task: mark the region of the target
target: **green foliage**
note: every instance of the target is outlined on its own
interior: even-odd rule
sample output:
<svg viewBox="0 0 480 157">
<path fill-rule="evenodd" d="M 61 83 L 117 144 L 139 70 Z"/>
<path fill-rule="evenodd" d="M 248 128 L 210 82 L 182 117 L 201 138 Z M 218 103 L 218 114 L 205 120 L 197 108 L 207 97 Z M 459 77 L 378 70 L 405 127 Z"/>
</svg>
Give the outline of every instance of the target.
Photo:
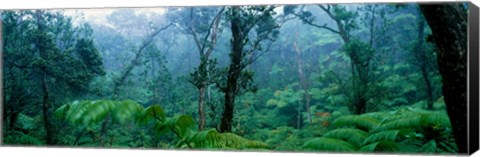
<svg viewBox="0 0 480 157">
<path fill-rule="evenodd" d="M 367 135 L 367 133 L 361 130 L 350 128 L 339 128 L 341 129 L 336 129 L 328 132 L 323 135 L 323 137 L 338 139 L 349 142 L 350 143 L 357 147 L 361 146 L 362 145 L 364 140 L 366 141 L 365 139 Z"/>
<path fill-rule="evenodd" d="M 299 103 L 302 98 L 302 94 L 298 92 L 295 92 L 293 89 L 289 88 L 284 90 L 279 90 L 275 91 L 274 96 L 274 98 L 268 100 L 267 102 L 267 106 L 275 106 L 279 108 L 282 108 L 287 106 L 288 105 L 294 105 L 298 103 Z"/>
<path fill-rule="evenodd" d="M 359 149 L 359 151 L 364 152 L 395 152 L 399 150 L 399 148 L 398 144 L 393 141 L 379 141 L 381 142 L 376 142 L 362 147 L 362 148 Z"/>
<path fill-rule="evenodd" d="M 377 127 L 380 123 L 380 121 L 374 118 L 366 116 L 362 116 L 348 115 L 349 116 L 345 116 L 338 118 L 332 122 L 332 125 L 339 126 L 337 127 L 348 126 L 352 126 L 356 127 L 365 131 L 369 131 Z"/>
<path fill-rule="evenodd" d="M 454 153 L 458 150 L 452 132 L 441 90 L 441 77 L 436 69 L 435 46 L 426 41 L 422 47 L 425 53 L 425 61 L 417 57 L 418 22 L 425 22 L 418 10 L 410 5 L 394 11 L 390 5 L 370 4 L 354 6 L 325 4 L 308 6 L 283 5 L 284 15 L 277 15 L 282 6 L 245 6 L 192 8 L 188 7 L 169 8 L 160 13 L 121 8 L 107 16 L 107 24 L 86 23 L 79 17 L 70 17 L 54 10 L 40 11 L 27 10 L 2 12 L 4 96 L 4 131 L 3 138 L 5 144 L 46 145 L 46 139 L 41 104 L 43 92 L 40 84 L 41 74 L 46 73 L 50 108 L 46 115 L 51 115 L 51 108 L 57 108 L 53 113 L 56 118 L 50 118 L 54 145 L 61 146 L 128 148 L 227 150 L 254 150 L 351 152 Z M 427 105 L 423 76 L 418 67 L 422 60 L 427 64 L 427 77 L 431 80 L 434 110 L 430 111 L 419 110 Z M 219 134 L 220 115 L 225 112 L 223 106 L 227 100 L 224 94 L 234 95 L 228 102 L 233 106 L 231 128 Z M 198 131 L 195 123 L 198 119 L 198 91 L 200 87 L 205 90 L 205 103 L 206 125 L 204 130 Z M 151 42 L 141 51 L 136 50 L 145 39 L 145 34 L 155 31 L 160 23 L 172 23 L 172 27 L 146 40 Z M 308 91 L 299 91 L 299 75 L 295 57 L 302 58 L 302 70 L 307 80 Z M 309 125 L 303 102 L 305 92 L 311 96 L 309 109 L 312 121 Z M 358 102 L 366 102 L 366 109 L 357 113 L 355 109 Z M 132 69 L 122 82 L 117 81 L 128 67 Z M 431 31 L 426 24 L 424 36 L 429 38 Z M 299 56 L 293 51 L 293 42 L 301 52 Z M 113 85 L 121 83 L 117 90 L 110 90 Z M 107 100 L 117 91 L 115 100 Z M 134 61 L 136 51 L 140 55 Z"/>
<path fill-rule="evenodd" d="M 130 100 L 121 101 L 99 100 L 97 101 L 75 101 L 72 103 L 64 105 L 59 108 L 55 111 L 55 115 L 59 118 L 62 118 L 66 120 L 75 124 L 79 124 L 90 125 L 98 124 L 104 120 L 107 116 L 111 116 L 115 122 L 118 122 L 123 124 L 127 122 L 135 119 L 142 110 L 144 108 L 139 104 Z"/>
<path fill-rule="evenodd" d="M 163 121 L 165 120 L 166 116 L 165 112 L 164 111 L 160 106 L 156 105 L 153 105 L 148 107 L 143 110 L 139 119 L 140 124 L 144 124 L 154 120 Z"/>
<path fill-rule="evenodd" d="M 357 148 L 353 145 L 349 143 L 342 140 L 335 139 L 331 138 L 319 137 L 321 138 L 316 138 L 306 142 L 303 146 L 304 149 L 310 151 L 319 151 L 317 150 L 336 152 L 351 152 L 357 150 Z"/>
<path fill-rule="evenodd" d="M 309 144 L 304 145 L 304 149 L 311 149 L 327 151 L 335 150 L 333 145 L 336 145 L 343 150 L 350 151 L 373 152 L 381 151 L 382 152 L 416 152 L 420 151 L 435 152 L 451 152 L 455 150 L 455 147 L 451 145 L 448 139 L 452 139 L 450 121 L 444 112 L 426 111 L 406 108 L 388 113 L 382 112 L 377 112 L 360 115 L 350 115 L 339 117 L 331 123 L 339 128 L 333 130 L 326 133 L 321 137 L 308 141 Z M 355 146 L 354 149 L 345 149 L 351 146 Z M 329 141 L 333 144 L 328 145 Z"/>
<path fill-rule="evenodd" d="M 366 137 L 363 143 L 365 144 L 368 144 L 379 141 L 394 141 L 396 140 L 399 133 L 399 130 L 391 130 L 387 131 L 384 131 L 370 134 L 367 138 Z"/>
<path fill-rule="evenodd" d="M 197 133 L 192 136 L 194 137 L 190 140 L 194 145 L 195 148 L 203 148 L 210 149 L 214 148 L 219 149 L 249 149 L 253 148 L 262 149 L 268 149 L 269 147 L 268 145 L 262 142 L 251 140 L 246 139 L 235 134 L 229 133 L 218 133 L 215 129 L 211 129 L 209 130 L 205 130 Z"/>
<path fill-rule="evenodd" d="M 196 132 L 194 128 L 195 124 L 194 120 L 191 116 L 185 115 L 178 115 L 174 117 L 167 117 L 163 109 L 158 105 L 152 105 L 144 109 L 142 106 L 135 102 L 130 100 L 120 101 L 100 100 L 98 101 L 76 101 L 70 104 L 67 104 L 60 107 L 55 111 L 55 115 L 60 118 L 62 118 L 75 124 L 84 124 L 90 126 L 102 122 L 110 115 L 114 122 L 125 125 L 129 122 L 137 122 L 141 125 L 146 125 L 153 124 L 153 128 L 156 135 L 165 135 L 168 133 L 174 133 L 177 141 L 176 147 L 181 148 L 185 147 L 206 149 L 217 148 L 245 149 L 252 148 L 260 148 L 265 149 L 270 147 L 266 144 L 259 141 L 249 140 L 235 134 L 229 133 L 219 133 L 213 129 Z M 123 139 L 121 136 L 121 130 L 113 130 L 110 136 L 119 136 L 120 140 L 124 140 L 129 141 L 129 139 Z M 137 140 L 137 142 L 132 143 L 132 146 L 139 145 Z M 146 138 L 143 134 L 138 138 Z"/>
<path fill-rule="evenodd" d="M 93 42 L 93 40 L 87 39 L 80 39 L 77 43 L 76 47 L 75 47 L 77 52 L 80 56 L 82 60 L 85 64 L 88 69 L 89 69 L 90 73 L 95 74 L 104 75 L 105 73 L 104 69 L 103 68 L 103 62 L 98 50 L 95 46 Z"/>
<path fill-rule="evenodd" d="M 3 144 L 12 145 L 18 144 L 27 145 L 34 145 L 39 146 L 44 144 L 44 142 L 37 138 L 24 133 L 19 131 L 12 131 L 8 132 L 5 132 L 2 140 Z"/>
<path fill-rule="evenodd" d="M 430 127 L 439 128 L 447 128 L 451 127 L 449 119 L 446 113 L 438 112 L 415 111 L 404 111 L 404 113 L 401 113 L 393 118 L 389 119 L 386 121 L 374 131 L 383 130 L 391 130 L 407 128 L 413 128 L 411 129 L 420 128 Z"/>
</svg>

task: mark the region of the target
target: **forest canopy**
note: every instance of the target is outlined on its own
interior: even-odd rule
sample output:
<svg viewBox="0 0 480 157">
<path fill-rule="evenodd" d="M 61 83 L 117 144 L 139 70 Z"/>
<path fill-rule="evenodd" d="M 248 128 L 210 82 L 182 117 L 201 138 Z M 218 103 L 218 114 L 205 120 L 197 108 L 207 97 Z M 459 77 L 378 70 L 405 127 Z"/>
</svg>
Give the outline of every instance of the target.
<svg viewBox="0 0 480 157">
<path fill-rule="evenodd" d="M 188 7 L 57 10 L 1 10 L 3 50 L 3 143 L 9 145 L 36 145 L 82 147 L 180 149 L 341 152 L 452 153 L 465 153 L 467 148 L 465 139 L 466 119 L 460 116 L 464 105 L 461 98 L 462 88 L 451 88 L 461 82 L 464 77 L 452 78 L 463 72 L 461 67 L 466 47 L 466 17 L 468 10 L 462 3 L 424 6 L 416 4 L 344 4 Z M 441 25 L 446 19 L 456 19 L 459 25 Z M 450 36 L 451 42 L 441 43 L 441 35 Z M 451 63 L 458 63 L 454 71 L 445 70 Z M 439 31 L 458 29 L 457 34 Z M 446 13 L 438 17 L 434 12 Z"/>
</svg>

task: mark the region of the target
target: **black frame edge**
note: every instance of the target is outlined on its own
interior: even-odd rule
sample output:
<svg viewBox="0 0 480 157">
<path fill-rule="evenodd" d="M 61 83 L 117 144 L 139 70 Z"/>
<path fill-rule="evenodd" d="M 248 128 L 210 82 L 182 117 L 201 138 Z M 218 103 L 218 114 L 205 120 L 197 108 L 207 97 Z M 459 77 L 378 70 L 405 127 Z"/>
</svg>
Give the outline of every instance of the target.
<svg viewBox="0 0 480 157">
<path fill-rule="evenodd" d="M 469 1 L 469 17 L 468 21 L 469 25 L 468 34 L 468 40 L 469 44 L 468 49 L 468 71 L 469 75 L 468 88 L 468 100 L 469 108 L 468 112 L 469 124 L 468 135 L 469 137 L 468 146 L 469 144 L 468 153 L 472 154 L 479 149 L 479 89 L 479 9 L 476 5 Z"/>
</svg>

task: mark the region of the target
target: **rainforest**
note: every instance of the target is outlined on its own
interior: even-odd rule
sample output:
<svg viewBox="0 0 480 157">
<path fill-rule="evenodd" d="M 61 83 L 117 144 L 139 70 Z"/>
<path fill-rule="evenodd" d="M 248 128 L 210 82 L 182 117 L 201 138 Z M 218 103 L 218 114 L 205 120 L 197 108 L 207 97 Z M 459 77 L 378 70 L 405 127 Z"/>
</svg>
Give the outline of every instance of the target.
<svg viewBox="0 0 480 157">
<path fill-rule="evenodd" d="M 467 18 L 468 6 L 464 3 L 432 4 L 373 4 L 332 4 L 184 7 L 24 10 L 4 10 L 0 11 L 2 34 L 2 144 L 16 146 L 76 147 L 149 149 L 202 150 L 284 151 L 293 152 L 405 153 L 454 154 L 467 152 L 466 82 Z"/>
</svg>

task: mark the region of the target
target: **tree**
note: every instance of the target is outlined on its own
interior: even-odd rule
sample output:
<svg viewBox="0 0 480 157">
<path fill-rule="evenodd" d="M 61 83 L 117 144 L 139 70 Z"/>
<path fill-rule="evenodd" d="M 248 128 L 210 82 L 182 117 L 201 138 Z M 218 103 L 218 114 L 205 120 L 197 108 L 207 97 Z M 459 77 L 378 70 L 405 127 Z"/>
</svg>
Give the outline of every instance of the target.
<svg viewBox="0 0 480 157">
<path fill-rule="evenodd" d="M 308 81 L 304 73 L 303 66 L 304 66 L 303 63 L 300 49 L 298 48 L 297 43 L 298 42 L 294 41 L 293 46 L 296 53 L 297 66 L 298 75 L 300 82 L 300 87 L 303 92 L 305 104 L 305 111 L 307 112 L 307 116 L 308 122 L 311 126 L 312 122 L 312 118 L 310 110 L 311 96 L 311 95 L 308 90 L 309 90 L 309 86 Z"/>
<path fill-rule="evenodd" d="M 130 64 L 127 65 L 123 70 L 120 76 L 115 80 L 113 90 L 112 99 L 117 99 L 118 97 L 119 91 L 120 93 L 119 88 L 123 85 L 126 80 L 128 76 L 130 76 L 133 69 L 137 66 L 141 64 L 141 61 L 144 54 L 144 50 L 153 42 L 155 37 L 161 32 L 167 29 L 174 24 L 172 23 L 171 23 L 159 28 L 157 28 L 152 32 L 148 34 L 146 38 L 138 48 L 135 52 L 132 60 L 130 60 Z"/>
<path fill-rule="evenodd" d="M 356 29 L 355 19 L 358 15 L 352 11 L 348 11 L 345 6 L 337 5 L 316 5 L 322 10 L 334 21 L 337 26 L 336 29 L 331 27 L 326 24 L 321 25 L 314 22 L 315 18 L 309 11 L 302 11 L 299 13 L 290 12 L 301 19 L 305 23 L 320 29 L 325 29 L 337 34 L 341 37 L 344 43 L 343 50 L 349 58 L 351 63 L 351 89 L 353 90 L 353 94 L 351 94 L 351 101 L 349 108 L 356 114 L 361 114 L 366 112 L 367 104 L 369 97 L 367 94 L 371 87 L 369 85 L 372 80 L 373 68 L 371 61 L 373 60 L 375 50 L 372 48 L 374 37 L 373 31 L 375 27 L 375 19 L 374 14 L 376 14 L 374 7 L 370 9 L 371 13 L 370 22 L 370 43 L 365 43 L 359 39 L 351 37 L 351 32 Z"/>
<path fill-rule="evenodd" d="M 467 125 L 468 120 L 467 113 L 468 113 L 467 106 L 467 43 L 467 11 L 466 6 L 462 3 L 457 4 L 423 4 L 419 6 L 432 31 L 433 40 L 438 48 L 437 55 L 439 70 L 442 77 L 443 88 L 443 93 L 448 115 L 450 119 L 456 143 L 459 149 L 458 153 L 468 153 L 468 146 Z"/>
<path fill-rule="evenodd" d="M 88 85 L 95 76 L 104 75 L 103 64 L 98 51 L 91 40 L 91 28 L 87 25 L 81 25 L 77 27 L 73 27 L 71 19 L 64 16 L 62 12 L 53 12 L 37 10 L 35 11 L 6 12 L 2 17 L 8 19 L 5 23 L 6 26 L 14 26 L 19 24 L 24 27 L 15 28 L 9 27 L 4 31 L 10 40 L 5 42 L 5 64 L 10 74 L 17 73 L 34 81 L 9 82 L 8 88 L 17 90 L 26 92 L 25 96 L 35 96 L 30 98 L 40 99 L 41 109 L 45 132 L 45 137 L 47 145 L 55 144 L 54 133 L 56 128 L 51 117 L 51 109 L 60 101 L 64 101 L 64 97 L 68 96 L 70 92 L 79 94 L 88 91 Z M 8 93 L 9 97 L 7 102 L 24 101 L 29 99 L 22 100 L 22 94 L 18 95 L 15 91 L 6 90 L 13 93 Z M 16 47 L 21 42 L 26 42 L 20 47 Z M 53 84 L 59 85 L 62 87 L 50 86 Z M 33 86 L 34 91 L 30 91 L 30 86 Z M 28 52 L 20 52 L 24 50 L 31 50 Z M 14 117 L 10 123 L 15 123 Z M 32 95 L 33 92 L 41 93 Z M 9 108 L 14 106 L 7 105 Z M 16 116 L 14 111 L 13 116 Z"/>
<path fill-rule="evenodd" d="M 205 94 L 207 89 L 210 94 L 210 85 L 214 83 L 212 77 L 216 62 L 210 58 L 213 51 L 222 32 L 221 23 L 223 13 L 225 8 L 204 8 L 196 10 L 197 9 L 193 8 L 182 8 L 181 12 L 185 16 L 179 22 L 189 35 L 191 35 L 198 51 L 200 62 L 196 69 L 190 74 L 191 78 L 190 83 L 194 85 L 198 90 L 198 111 L 199 119 L 198 128 L 200 131 L 204 129 L 206 124 L 205 103 Z"/>
<path fill-rule="evenodd" d="M 225 93 L 224 111 L 222 117 L 219 132 L 231 132 L 232 128 L 232 123 L 235 100 L 236 95 L 239 94 L 240 90 L 252 85 L 253 72 L 244 69 L 259 57 L 254 52 L 258 50 L 262 50 L 262 41 L 268 40 L 273 41 L 278 36 L 277 25 L 273 17 L 274 13 L 274 6 L 248 6 L 242 7 L 238 6 L 234 6 L 227 9 L 226 15 L 230 23 L 232 36 L 231 43 L 230 64 L 227 68 L 223 70 L 224 75 L 217 80 L 217 85 L 222 92 Z M 255 36 L 250 36 L 251 32 L 255 34 Z M 255 28 L 255 32 L 251 31 Z"/>
<path fill-rule="evenodd" d="M 429 75 L 429 71 L 433 71 L 437 69 L 432 69 L 432 62 L 435 61 L 431 58 L 435 56 L 433 56 L 429 55 L 430 51 L 429 50 L 424 47 L 426 47 L 428 43 L 425 43 L 425 38 L 424 34 L 425 26 L 425 20 L 419 12 L 420 15 L 417 18 L 418 33 L 417 42 L 414 49 L 414 55 L 413 55 L 415 59 L 412 63 L 419 68 L 424 82 L 426 96 L 427 104 L 426 109 L 431 110 L 433 110 L 433 98 L 433 89 L 430 76 Z"/>
</svg>

